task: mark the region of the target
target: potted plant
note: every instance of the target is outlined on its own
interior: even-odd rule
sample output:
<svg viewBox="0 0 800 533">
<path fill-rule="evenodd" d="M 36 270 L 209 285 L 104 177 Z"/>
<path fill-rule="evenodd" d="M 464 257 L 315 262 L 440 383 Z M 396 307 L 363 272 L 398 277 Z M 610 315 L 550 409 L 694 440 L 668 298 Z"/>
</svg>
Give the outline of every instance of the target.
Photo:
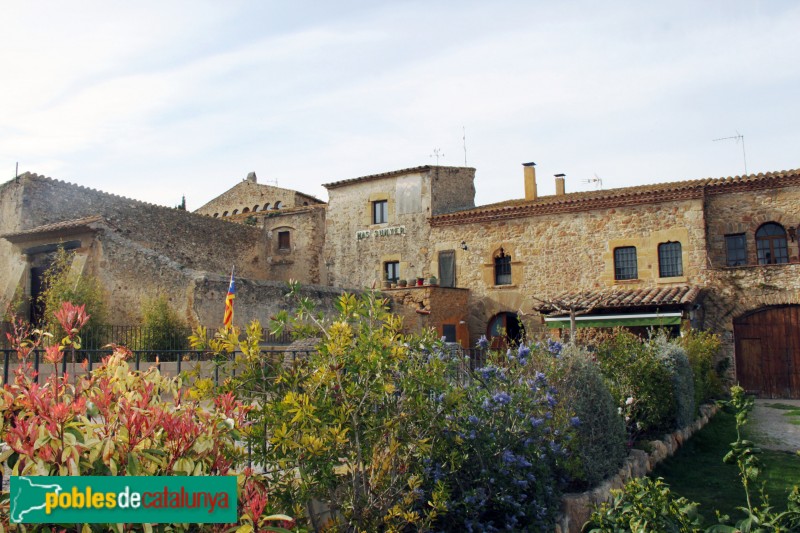
<svg viewBox="0 0 800 533">
<path fill-rule="evenodd" d="M 398 282 L 398 286 L 401 287 L 406 287 L 408 283 L 409 282 L 405 279 L 400 279 Z"/>
<path fill-rule="evenodd" d="M 429 279 L 429 285 L 433 286 L 437 286 L 438 284 L 438 280 L 436 276 L 431 276 Z"/>
<path fill-rule="evenodd" d="M 391 286 L 391 282 L 387 275 L 384 279 L 383 282 L 383 288 L 386 289 L 390 288 Z"/>
<path fill-rule="evenodd" d="M 424 277 L 420 276 L 421 277 L 417 277 L 417 281 L 416 285 L 419 286 L 423 286 L 424 284 Z"/>
</svg>

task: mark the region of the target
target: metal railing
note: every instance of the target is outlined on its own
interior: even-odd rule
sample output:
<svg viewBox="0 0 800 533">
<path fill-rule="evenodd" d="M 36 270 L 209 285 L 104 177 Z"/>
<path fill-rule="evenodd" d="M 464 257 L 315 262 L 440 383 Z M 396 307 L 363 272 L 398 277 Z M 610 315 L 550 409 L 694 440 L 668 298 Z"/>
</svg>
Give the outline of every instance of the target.
<svg viewBox="0 0 800 533">
<path fill-rule="evenodd" d="M 192 328 L 179 328 L 167 331 L 162 328 L 158 328 L 142 326 L 110 325 L 94 325 L 85 328 L 80 332 L 83 348 L 94 350 L 102 349 L 105 345 L 114 344 L 125 346 L 134 350 L 156 350 L 160 351 L 179 350 L 189 349 L 188 338 L 192 333 Z M 276 336 L 266 331 L 263 343 L 267 345 L 281 346 L 290 344 L 292 341 L 291 332 L 285 331 Z M 11 348 L 9 341 L 6 334 L 12 332 L 11 324 L 5 321 L 0 323 L 0 348 Z M 209 327 L 208 332 L 214 332 Z"/>
</svg>

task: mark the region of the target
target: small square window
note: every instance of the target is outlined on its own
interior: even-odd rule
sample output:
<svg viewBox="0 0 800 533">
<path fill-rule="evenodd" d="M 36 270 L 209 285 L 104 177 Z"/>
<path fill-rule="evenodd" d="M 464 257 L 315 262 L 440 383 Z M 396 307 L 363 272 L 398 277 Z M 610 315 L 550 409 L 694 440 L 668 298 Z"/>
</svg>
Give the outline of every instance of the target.
<svg viewBox="0 0 800 533">
<path fill-rule="evenodd" d="M 373 224 L 380 224 L 388 222 L 388 200 L 380 200 L 372 203 Z"/>
<path fill-rule="evenodd" d="M 384 276 L 386 280 L 392 282 L 396 283 L 399 279 L 399 262 L 395 261 L 384 263 Z"/>
<path fill-rule="evenodd" d="M 290 250 L 291 248 L 290 235 L 290 231 L 278 231 L 278 250 Z"/>
<path fill-rule="evenodd" d="M 746 265 L 746 239 L 745 234 L 735 234 L 725 235 L 726 255 L 726 262 L 727 266 L 742 266 Z"/>
<path fill-rule="evenodd" d="M 614 248 L 614 258 L 615 280 L 631 280 L 638 279 L 637 252 L 635 247 L 628 247 Z"/>
<path fill-rule="evenodd" d="M 453 343 L 457 342 L 456 325 L 454 324 L 443 324 L 442 329 L 443 336 L 445 342 L 449 343 Z"/>
</svg>

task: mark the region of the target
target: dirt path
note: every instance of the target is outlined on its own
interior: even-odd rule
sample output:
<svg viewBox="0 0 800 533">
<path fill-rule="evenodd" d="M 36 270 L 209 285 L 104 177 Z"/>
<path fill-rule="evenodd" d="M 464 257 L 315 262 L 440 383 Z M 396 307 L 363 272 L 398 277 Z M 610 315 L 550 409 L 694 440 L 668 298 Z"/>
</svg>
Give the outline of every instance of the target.
<svg viewBox="0 0 800 533">
<path fill-rule="evenodd" d="M 755 401 L 755 408 L 750 417 L 748 436 L 761 447 L 767 449 L 795 452 L 800 449 L 800 400 L 781 400 L 759 399 Z"/>
</svg>

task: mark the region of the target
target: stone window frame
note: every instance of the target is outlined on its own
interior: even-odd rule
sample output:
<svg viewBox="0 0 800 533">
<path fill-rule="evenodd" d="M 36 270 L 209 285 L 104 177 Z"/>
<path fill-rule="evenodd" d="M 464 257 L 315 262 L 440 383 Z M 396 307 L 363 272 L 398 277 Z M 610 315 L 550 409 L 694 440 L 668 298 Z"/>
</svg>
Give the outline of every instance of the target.
<svg viewBox="0 0 800 533">
<path fill-rule="evenodd" d="M 639 279 L 638 258 L 638 251 L 636 246 L 621 246 L 615 247 L 613 251 L 614 271 L 614 281 L 630 281 Z M 623 253 L 632 251 L 633 254 L 632 261 L 630 256 L 623 258 Z M 625 270 L 631 268 L 632 266 L 633 270 Z"/>
<path fill-rule="evenodd" d="M 683 277 L 683 256 L 682 245 L 680 241 L 666 241 L 668 242 L 659 243 L 657 248 L 658 262 L 658 272 L 660 278 L 670 278 Z"/>
<path fill-rule="evenodd" d="M 788 238 L 786 229 L 780 224 L 774 221 L 769 221 L 760 225 L 755 232 L 756 251 L 758 263 L 760 265 L 784 264 L 789 263 Z M 772 228 L 777 228 L 782 233 L 775 233 L 769 234 L 765 232 Z"/>
<path fill-rule="evenodd" d="M 486 255 L 482 271 L 483 281 L 489 289 L 498 290 L 515 289 L 522 283 L 523 269 L 522 261 L 513 259 L 518 256 L 514 246 L 511 242 L 495 242 L 488 249 L 492 251 Z M 511 259 L 510 263 L 511 267 L 511 283 L 507 284 L 497 285 L 495 275 L 495 258 L 500 252 L 501 247 Z"/>
<path fill-rule="evenodd" d="M 391 193 L 385 190 L 371 193 L 368 198 L 363 212 L 363 224 L 372 227 L 384 227 L 387 225 L 395 222 L 395 205 L 393 197 Z M 387 218 L 386 222 L 376 224 L 373 217 L 373 211 L 375 202 L 380 202 L 385 200 Z"/>
</svg>

